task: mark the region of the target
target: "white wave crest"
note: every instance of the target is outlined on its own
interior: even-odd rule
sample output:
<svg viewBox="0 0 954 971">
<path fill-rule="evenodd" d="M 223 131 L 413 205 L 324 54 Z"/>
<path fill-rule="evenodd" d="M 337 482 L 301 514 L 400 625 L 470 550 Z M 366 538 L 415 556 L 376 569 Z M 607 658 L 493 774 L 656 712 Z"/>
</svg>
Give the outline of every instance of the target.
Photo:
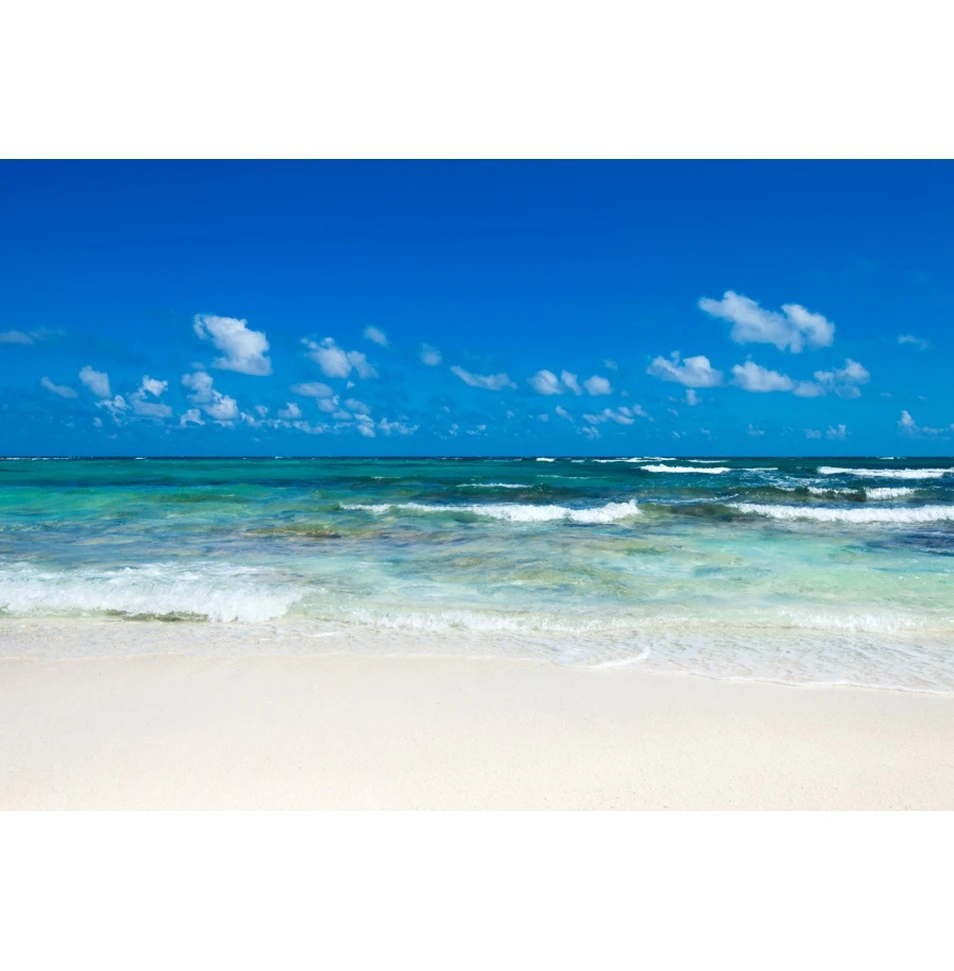
<svg viewBox="0 0 954 971">
<path fill-rule="evenodd" d="M 363 511 L 379 514 L 400 510 L 430 513 L 455 513 L 464 512 L 499 520 L 518 523 L 565 521 L 586 524 L 610 523 L 642 514 L 636 502 L 631 500 L 626 502 L 611 502 L 599 507 L 584 509 L 576 509 L 553 504 L 545 505 L 535 505 L 515 503 L 454 505 L 442 506 L 410 502 L 406 503 L 362 504 L 343 504 L 342 509 Z"/>
<path fill-rule="evenodd" d="M 731 507 L 743 512 L 761 515 L 782 520 L 804 519 L 825 522 L 868 523 L 922 523 L 954 520 L 954 505 L 942 505 L 915 507 L 874 508 L 861 508 L 853 509 L 743 503 L 729 503 Z"/>
<path fill-rule="evenodd" d="M 716 467 L 700 468 L 689 466 L 644 465 L 640 467 L 646 471 L 657 473 L 684 473 L 707 474 L 722 474 L 733 470 L 728 467 Z"/>
<path fill-rule="evenodd" d="M 854 475 L 863 477 L 882 478 L 915 479 L 933 479 L 940 478 L 954 471 L 954 469 L 946 468 L 911 469 L 875 469 L 826 467 L 818 467 L 818 473 L 825 475 Z"/>
<path fill-rule="evenodd" d="M 557 459 L 550 457 L 537 457 L 536 460 L 538 462 L 553 463 Z"/>
<path fill-rule="evenodd" d="M 30 565 L 20 564 L 0 571 L 0 608 L 11 614 L 103 613 L 112 612 L 130 616 L 196 616 L 220 622 L 262 623 L 282 617 L 303 593 L 289 584 L 276 582 L 263 571 L 218 563 L 195 563 L 188 568 L 168 563 L 155 563 L 150 565 L 107 570 L 42 571 Z"/>
<path fill-rule="evenodd" d="M 913 494 L 918 490 L 914 488 L 906 487 L 868 487 L 863 489 L 846 487 L 819 487 L 807 486 L 808 492 L 814 495 L 858 495 L 862 490 L 868 499 L 877 500 L 900 498 Z"/>
<path fill-rule="evenodd" d="M 530 486 L 519 484 L 496 482 L 485 483 L 479 482 L 463 483 L 462 487 L 471 488 L 490 488 L 513 489 L 519 489 L 530 488 Z"/>
</svg>

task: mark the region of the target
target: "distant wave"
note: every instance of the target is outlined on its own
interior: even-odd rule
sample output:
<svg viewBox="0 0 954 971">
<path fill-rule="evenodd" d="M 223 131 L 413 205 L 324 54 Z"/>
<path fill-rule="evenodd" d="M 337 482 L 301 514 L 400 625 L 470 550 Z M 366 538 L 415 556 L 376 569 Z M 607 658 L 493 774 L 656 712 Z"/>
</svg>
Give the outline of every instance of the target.
<svg viewBox="0 0 954 971">
<path fill-rule="evenodd" d="M 577 509 L 556 505 L 535 505 L 515 503 L 450 505 L 446 506 L 417 503 L 342 504 L 341 509 L 363 511 L 379 514 L 400 510 L 428 513 L 459 513 L 464 512 L 504 521 L 522 523 L 565 521 L 587 524 L 610 523 L 641 514 L 636 502 L 630 500 L 626 502 L 611 502 L 599 507 L 584 509 Z"/>
<path fill-rule="evenodd" d="M 550 463 L 556 461 L 556 459 L 549 457 L 537 457 L 536 460 L 538 462 L 543 462 Z"/>
<path fill-rule="evenodd" d="M 940 478 L 954 471 L 954 469 L 946 468 L 914 469 L 907 468 L 901 469 L 863 469 L 830 467 L 825 466 L 817 468 L 819 473 L 825 475 L 854 475 L 864 477 L 910 479 L 931 479 Z"/>
<path fill-rule="evenodd" d="M 476 482 L 470 483 L 461 483 L 462 487 L 469 488 L 490 488 L 513 489 L 519 489 L 532 488 L 532 486 L 521 484 L 494 482 L 486 483 Z"/>
<path fill-rule="evenodd" d="M 655 473 L 684 473 L 707 474 L 722 474 L 727 472 L 734 471 L 731 468 L 722 466 L 718 467 L 700 468 L 689 466 L 641 465 L 641 469 Z"/>
<path fill-rule="evenodd" d="M 846 509 L 842 508 L 826 508 L 807 506 L 774 505 L 750 503 L 730 503 L 727 505 L 744 513 L 756 514 L 782 520 L 804 519 L 825 522 L 868 523 L 922 523 L 954 520 L 954 505 L 942 505 L 915 507 L 869 508 Z"/>
</svg>

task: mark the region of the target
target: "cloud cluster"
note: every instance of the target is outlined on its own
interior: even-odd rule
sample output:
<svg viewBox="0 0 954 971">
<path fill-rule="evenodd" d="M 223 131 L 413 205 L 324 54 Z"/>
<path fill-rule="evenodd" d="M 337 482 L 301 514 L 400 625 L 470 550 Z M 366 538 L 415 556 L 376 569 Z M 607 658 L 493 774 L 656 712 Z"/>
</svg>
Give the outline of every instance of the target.
<svg viewBox="0 0 954 971">
<path fill-rule="evenodd" d="M 213 378 L 206 371 L 198 371 L 181 376 L 182 384 L 191 391 L 190 400 L 201 408 L 204 413 L 215 421 L 220 422 L 231 422 L 239 417 L 239 409 L 235 399 L 216 390 L 213 386 Z"/>
<path fill-rule="evenodd" d="M 265 356 L 269 348 L 265 333 L 248 329 L 246 320 L 198 313 L 194 318 L 194 331 L 201 339 L 208 340 L 224 355 L 212 362 L 212 367 L 255 376 L 269 376 L 272 372 L 271 360 Z"/>
<path fill-rule="evenodd" d="M 806 347 L 817 348 L 830 346 L 834 338 L 834 325 L 820 314 L 814 313 L 797 304 L 786 304 L 781 307 L 781 313 L 764 309 L 754 300 L 729 290 L 725 292 L 721 300 L 703 298 L 698 301 L 698 307 L 711 316 L 731 321 L 732 325 L 731 338 L 738 343 L 769 343 L 781 350 L 789 349 L 797 354 Z"/>
<path fill-rule="evenodd" d="M 621 425 L 632 425 L 637 417 L 649 417 L 641 406 L 636 405 L 631 408 L 622 406 L 615 410 L 608 408 L 597 414 L 584 414 L 584 420 L 592 425 L 601 424 L 607 422 L 614 422 Z"/>
</svg>

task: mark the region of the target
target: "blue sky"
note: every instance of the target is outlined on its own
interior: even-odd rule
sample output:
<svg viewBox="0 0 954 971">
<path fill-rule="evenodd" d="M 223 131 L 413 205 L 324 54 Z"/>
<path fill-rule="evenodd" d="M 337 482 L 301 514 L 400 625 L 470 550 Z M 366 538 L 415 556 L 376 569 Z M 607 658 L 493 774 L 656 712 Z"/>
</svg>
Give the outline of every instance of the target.
<svg viewBox="0 0 954 971">
<path fill-rule="evenodd" d="M 166 455 L 282 454 L 907 455 L 954 454 L 954 399 L 949 388 L 954 314 L 954 165 L 944 162 L 748 162 L 0 162 L 3 238 L 0 283 L 0 452 L 5 454 Z"/>
</svg>

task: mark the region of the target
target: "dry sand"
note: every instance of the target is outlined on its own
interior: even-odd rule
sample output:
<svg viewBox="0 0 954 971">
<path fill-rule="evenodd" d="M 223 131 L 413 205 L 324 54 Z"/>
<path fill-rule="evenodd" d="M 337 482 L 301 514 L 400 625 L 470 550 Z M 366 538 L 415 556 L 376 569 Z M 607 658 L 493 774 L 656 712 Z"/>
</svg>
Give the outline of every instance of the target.
<svg viewBox="0 0 954 971">
<path fill-rule="evenodd" d="M 196 808 L 497 809 L 809 809 L 954 808 L 954 697 L 854 689 L 723 682 L 622 670 L 581 670 L 534 662 L 358 657 L 269 657 L 201 658 L 156 656 L 79 660 L 0 659 L 0 809 Z"/>
</svg>

